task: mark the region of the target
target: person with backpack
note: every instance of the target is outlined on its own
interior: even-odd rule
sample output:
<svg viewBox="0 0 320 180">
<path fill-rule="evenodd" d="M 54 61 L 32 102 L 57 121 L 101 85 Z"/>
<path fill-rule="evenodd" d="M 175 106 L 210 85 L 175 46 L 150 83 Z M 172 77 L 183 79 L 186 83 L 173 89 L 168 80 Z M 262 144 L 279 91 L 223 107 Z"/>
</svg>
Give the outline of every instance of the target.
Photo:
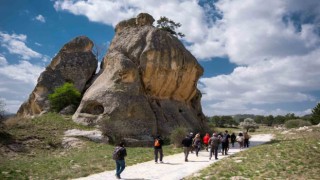
<svg viewBox="0 0 320 180">
<path fill-rule="evenodd" d="M 210 138 L 210 137 L 209 133 L 205 133 L 207 134 L 203 137 L 203 143 L 205 146 L 206 151 L 208 151 L 208 142 Z"/>
<path fill-rule="evenodd" d="M 116 177 L 117 179 L 121 179 L 120 173 L 121 174 L 125 168 L 125 156 L 127 156 L 126 148 L 124 146 L 124 142 L 120 142 L 115 148 L 114 152 L 113 153 L 113 159 L 115 160 L 116 164 Z"/>
<path fill-rule="evenodd" d="M 161 164 L 162 162 L 163 164 L 163 151 L 162 149 L 163 141 L 160 135 L 159 135 L 155 138 L 154 143 L 154 151 L 155 159 L 155 163 L 158 163 L 158 154 L 160 155 L 159 159 Z"/>
<path fill-rule="evenodd" d="M 229 135 L 227 130 L 226 130 L 222 137 L 222 155 L 228 155 L 229 145 L 229 143 L 230 135 Z"/>
<path fill-rule="evenodd" d="M 218 151 L 219 145 L 221 141 L 217 133 L 213 133 L 212 137 L 209 139 L 208 143 L 210 147 L 209 155 L 209 159 L 210 161 L 214 152 L 215 160 L 219 159 L 218 158 Z"/>
<path fill-rule="evenodd" d="M 234 146 L 234 144 L 236 140 L 236 136 L 234 132 L 233 132 L 230 137 L 231 137 L 231 142 L 233 148 Z"/>
<path fill-rule="evenodd" d="M 198 157 L 198 154 L 201 148 L 201 142 L 200 133 L 196 134 L 196 135 L 193 141 L 193 148 L 194 148 L 196 152 L 196 156 Z"/>
<path fill-rule="evenodd" d="M 192 141 L 192 137 L 188 135 L 182 140 L 182 143 L 185 157 L 185 162 L 188 162 L 188 157 L 190 149 L 191 151 Z"/>
</svg>

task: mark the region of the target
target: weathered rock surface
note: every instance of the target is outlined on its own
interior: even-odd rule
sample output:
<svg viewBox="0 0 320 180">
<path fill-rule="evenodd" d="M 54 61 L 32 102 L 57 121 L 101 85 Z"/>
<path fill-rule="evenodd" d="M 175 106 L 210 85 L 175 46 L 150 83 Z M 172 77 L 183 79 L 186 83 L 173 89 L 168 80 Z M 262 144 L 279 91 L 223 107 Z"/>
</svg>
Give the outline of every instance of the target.
<svg viewBox="0 0 320 180">
<path fill-rule="evenodd" d="M 93 43 L 88 37 L 81 36 L 74 39 L 68 43 L 64 45 L 57 55 L 53 58 L 51 62 L 41 74 L 38 80 L 36 87 L 30 95 L 28 100 L 24 103 L 21 106 L 17 113 L 17 116 L 23 117 L 36 115 L 41 113 L 50 109 L 50 105 L 48 101 L 48 94 L 51 94 L 54 90 L 56 88 L 62 85 L 66 82 L 72 82 L 79 91 L 83 92 L 88 81 L 91 79 L 95 72 L 97 67 L 97 61 L 92 51 Z"/>
<path fill-rule="evenodd" d="M 205 118 L 202 112 L 200 103 L 201 95 L 197 87 L 197 82 L 203 71 L 203 69 L 198 63 L 194 56 L 188 51 L 178 39 L 167 32 L 156 28 L 152 26 L 154 19 L 149 14 L 140 14 L 137 18 L 133 18 L 129 20 L 120 22 L 116 27 L 116 34 L 103 61 L 99 75 L 85 93 L 79 107 L 73 117 L 74 121 L 82 124 L 91 125 L 96 125 L 100 122 L 109 121 L 119 121 L 118 125 L 122 127 L 117 133 L 123 134 L 128 138 L 132 138 L 140 140 L 144 140 L 152 135 L 159 133 L 164 136 L 168 136 L 172 130 L 179 126 L 183 126 L 195 131 L 202 131 L 205 127 Z"/>
<path fill-rule="evenodd" d="M 95 142 L 105 142 L 107 141 L 103 135 L 101 131 L 97 130 L 87 130 L 89 131 L 76 129 L 73 129 L 65 131 L 64 136 L 67 137 L 83 137 Z"/>
</svg>

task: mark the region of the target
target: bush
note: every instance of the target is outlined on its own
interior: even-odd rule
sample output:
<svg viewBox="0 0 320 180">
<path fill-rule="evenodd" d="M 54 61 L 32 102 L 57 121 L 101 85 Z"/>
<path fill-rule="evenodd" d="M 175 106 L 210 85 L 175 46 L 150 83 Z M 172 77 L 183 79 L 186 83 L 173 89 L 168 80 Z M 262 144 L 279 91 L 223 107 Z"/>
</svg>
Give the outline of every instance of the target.
<svg viewBox="0 0 320 180">
<path fill-rule="evenodd" d="M 311 126 L 311 123 L 309 121 L 305 121 L 301 119 L 292 119 L 294 120 L 289 120 L 286 122 L 285 123 L 285 127 L 288 128 L 296 128 L 306 126 Z"/>
<path fill-rule="evenodd" d="M 181 143 L 182 141 L 188 133 L 187 129 L 183 127 L 178 127 L 172 131 L 170 137 L 170 141 L 173 145 L 174 144 L 175 147 L 181 147 L 182 145 Z"/>
<path fill-rule="evenodd" d="M 55 89 L 53 93 L 48 95 L 50 101 L 51 109 L 52 110 L 56 112 L 58 112 L 62 110 L 64 108 L 70 105 L 75 105 L 77 108 L 79 104 L 81 99 L 81 93 L 76 89 L 72 83 L 66 83 L 61 86 Z"/>
</svg>

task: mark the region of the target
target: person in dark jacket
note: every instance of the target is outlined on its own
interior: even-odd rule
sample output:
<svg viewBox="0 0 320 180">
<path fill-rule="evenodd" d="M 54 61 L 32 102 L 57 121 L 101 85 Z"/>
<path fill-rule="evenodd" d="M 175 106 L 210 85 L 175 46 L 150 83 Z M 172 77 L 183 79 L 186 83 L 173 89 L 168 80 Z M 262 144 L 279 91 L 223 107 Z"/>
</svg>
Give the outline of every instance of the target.
<svg viewBox="0 0 320 180">
<path fill-rule="evenodd" d="M 155 159 L 155 163 L 158 163 L 158 154 L 160 155 L 159 159 L 161 164 L 162 162 L 163 164 L 163 149 L 162 151 L 163 140 L 159 134 L 155 139 L 154 142 L 154 151 Z"/>
<path fill-rule="evenodd" d="M 222 141 L 221 139 L 222 145 L 222 155 L 228 155 L 229 145 L 229 143 L 230 135 L 229 135 L 227 130 L 226 130 L 222 137 Z"/>
<path fill-rule="evenodd" d="M 116 147 L 116 149 L 119 149 L 119 155 L 118 159 L 115 160 L 116 164 L 116 175 L 117 179 L 121 179 L 120 175 L 123 171 L 125 168 L 125 156 L 127 156 L 126 148 L 124 146 L 124 142 L 120 142 Z"/>
<path fill-rule="evenodd" d="M 188 158 L 189 152 L 191 148 L 192 142 L 192 137 L 187 135 L 182 141 L 183 148 L 184 150 L 185 158 L 185 162 L 188 162 Z"/>
<path fill-rule="evenodd" d="M 235 133 L 232 133 L 231 136 L 231 142 L 233 148 L 234 146 L 234 144 L 236 140 L 236 136 Z"/>
</svg>

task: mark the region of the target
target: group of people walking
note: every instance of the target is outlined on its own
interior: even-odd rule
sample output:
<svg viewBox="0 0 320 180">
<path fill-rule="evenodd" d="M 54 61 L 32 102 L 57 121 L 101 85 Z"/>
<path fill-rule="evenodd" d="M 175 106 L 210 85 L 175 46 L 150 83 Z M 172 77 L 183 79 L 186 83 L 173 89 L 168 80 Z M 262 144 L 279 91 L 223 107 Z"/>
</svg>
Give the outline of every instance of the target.
<svg viewBox="0 0 320 180">
<path fill-rule="evenodd" d="M 203 143 L 204 146 L 206 151 L 209 151 L 209 159 L 211 160 L 213 154 L 216 160 L 218 159 L 218 152 L 220 152 L 221 150 L 222 155 L 228 155 L 229 147 L 229 143 L 231 143 L 233 148 L 236 141 L 237 143 L 238 141 L 240 149 L 244 148 L 245 147 L 249 147 L 249 140 L 251 136 L 246 132 L 244 133 L 240 132 L 237 137 L 234 132 L 230 135 L 227 130 L 223 133 L 220 133 L 214 132 L 211 137 L 208 133 L 201 139 L 200 134 L 201 133 L 197 133 L 194 137 L 192 132 L 183 139 L 182 142 L 183 147 L 185 156 L 185 162 L 189 161 L 188 160 L 188 158 L 190 151 L 192 154 L 194 149 L 197 157 Z"/>
<path fill-rule="evenodd" d="M 230 136 L 227 130 L 223 133 L 214 132 L 211 137 L 208 132 L 202 139 L 199 132 L 195 136 L 192 132 L 183 139 L 181 143 L 183 146 L 184 158 L 185 162 L 188 162 L 189 153 L 193 153 L 194 150 L 197 157 L 203 145 L 204 145 L 205 150 L 209 152 L 209 159 L 211 161 L 213 154 L 216 161 L 218 158 L 218 154 L 221 150 L 222 155 L 228 155 L 229 147 L 230 142 L 233 148 L 236 141 L 237 143 L 238 141 L 240 149 L 245 147 L 249 147 L 249 140 L 251 136 L 246 132 L 244 133 L 240 132 L 237 136 L 233 132 Z M 125 161 L 124 159 L 127 154 L 123 141 L 117 145 L 113 153 L 113 158 L 116 163 L 116 176 L 119 180 L 121 178 L 120 175 L 125 168 Z M 154 140 L 154 153 L 155 163 L 159 163 L 157 162 L 163 163 L 163 152 L 162 147 L 164 142 L 160 135 L 157 135 Z"/>
</svg>

